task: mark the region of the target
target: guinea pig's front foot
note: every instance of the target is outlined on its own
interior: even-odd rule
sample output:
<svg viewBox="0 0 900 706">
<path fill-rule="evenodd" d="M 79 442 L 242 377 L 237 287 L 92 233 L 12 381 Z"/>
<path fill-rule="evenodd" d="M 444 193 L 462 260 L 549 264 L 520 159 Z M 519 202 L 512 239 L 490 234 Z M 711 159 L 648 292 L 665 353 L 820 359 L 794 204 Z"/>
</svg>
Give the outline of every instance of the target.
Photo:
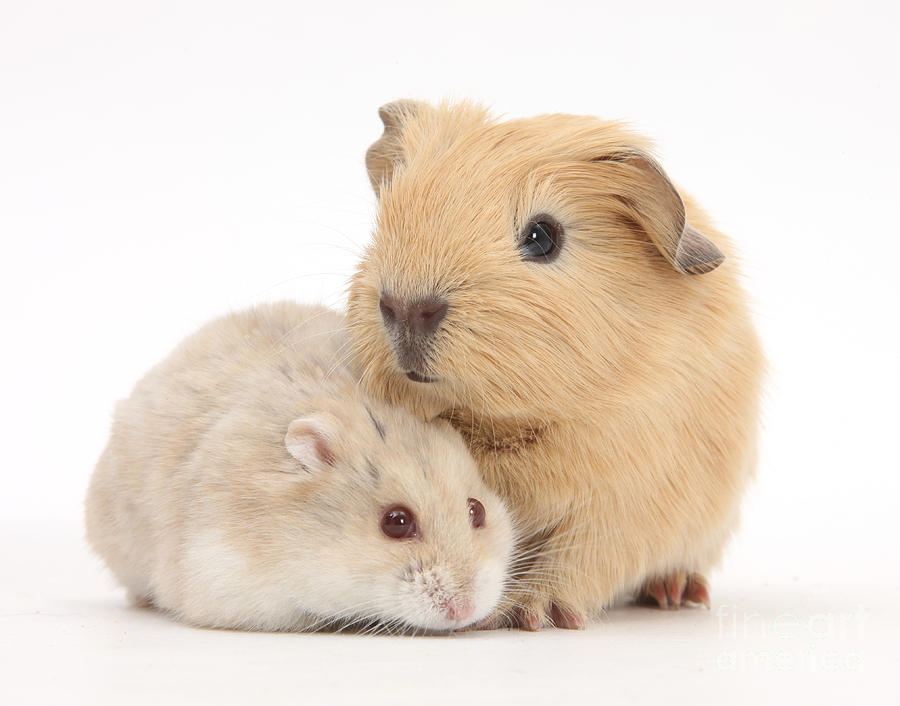
<svg viewBox="0 0 900 706">
<path fill-rule="evenodd" d="M 709 586 L 707 579 L 699 573 L 688 573 L 684 571 L 675 571 L 667 576 L 654 578 L 646 581 L 637 596 L 637 602 L 642 605 L 649 605 L 665 610 L 678 609 L 682 606 L 705 606 L 708 610 L 710 606 Z"/>
<path fill-rule="evenodd" d="M 584 629 L 587 621 L 585 614 L 557 603 L 532 600 L 524 601 L 516 600 L 516 607 L 508 608 L 496 612 L 475 624 L 473 628 L 478 630 L 509 629 L 520 629 L 528 631 L 538 631 L 548 627 L 578 630 Z"/>
<path fill-rule="evenodd" d="M 545 627 L 555 627 L 565 629 L 581 630 L 585 628 L 586 617 L 580 612 L 555 602 L 523 607 L 520 611 L 520 629 L 532 631 L 539 630 Z"/>
</svg>

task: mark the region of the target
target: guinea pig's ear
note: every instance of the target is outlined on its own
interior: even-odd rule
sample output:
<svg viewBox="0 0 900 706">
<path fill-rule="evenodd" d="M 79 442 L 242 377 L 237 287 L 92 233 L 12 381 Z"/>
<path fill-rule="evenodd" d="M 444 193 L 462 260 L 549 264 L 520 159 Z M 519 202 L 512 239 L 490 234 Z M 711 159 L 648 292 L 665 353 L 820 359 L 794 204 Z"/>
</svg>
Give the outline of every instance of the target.
<svg viewBox="0 0 900 706">
<path fill-rule="evenodd" d="M 418 112 L 421 104 L 412 100 L 399 100 L 383 105 L 379 110 L 379 115 L 384 125 L 384 131 L 381 137 L 368 148 L 366 155 L 366 165 L 370 181 L 376 194 L 380 195 L 381 186 L 391 180 L 394 169 L 404 161 L 404 156 L 401 144 L 401 140 L 404 123 Z"/>
<path fill-rule="evenodd" d="M 335 462 L 335 457 L 331 440 L 328 421 L 321 417 L 311 416 L 293 420 L 289 425 L 285 440 L 286 449 L 306 470 L 315 475 L 333 467 Z"/>
<path fill-rule="evenodd" d="M 592 160 L 605 172 L 605 183 L 612 184 L 617 190 L 619 199 L 628 210 L 629 215 L 640 224 L 660 252 L 676 270 L 685 274 L 705 274 L 719 266 L 724 260 L 724 255 L 715 244 L 687 223 L 683 201 L 663 170 L 655 160 L 639 150 L 626 150 Z"/>
</svg>

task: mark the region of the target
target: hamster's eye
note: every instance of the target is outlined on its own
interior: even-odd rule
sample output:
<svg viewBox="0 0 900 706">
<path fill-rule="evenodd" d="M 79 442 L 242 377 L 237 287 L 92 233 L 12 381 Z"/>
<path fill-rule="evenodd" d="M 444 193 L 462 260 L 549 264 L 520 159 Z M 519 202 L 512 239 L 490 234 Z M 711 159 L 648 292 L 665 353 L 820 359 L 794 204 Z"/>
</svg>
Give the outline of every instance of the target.
<svg viewBox="0 0 900 706">
<path fill-rule="evenodd" d="M 547 216 L 540 216 L 530 222 L 523 232 L 519 248 L 525 260 L 545 263 L 555 259 L 560 246 L 562 229 L 556 221 Z"/>
<path fill-rule="evenodd" d="M 471 523 L 474 528 L 479 528 L 483 526 L 485 522 L 485 509 L 482 503 L 476 499 L 472 498 L 468 498 L 468 509 Z"/>
<path fill-rule="evenodd" d="M 410 539 L 418 536 L 418 531 L 414 515 L 408 508 L 401 506 L 395 506 L 384 512 L 381 521 L 381 529 L 386 536 L 393 539 Z"/>
</svg>

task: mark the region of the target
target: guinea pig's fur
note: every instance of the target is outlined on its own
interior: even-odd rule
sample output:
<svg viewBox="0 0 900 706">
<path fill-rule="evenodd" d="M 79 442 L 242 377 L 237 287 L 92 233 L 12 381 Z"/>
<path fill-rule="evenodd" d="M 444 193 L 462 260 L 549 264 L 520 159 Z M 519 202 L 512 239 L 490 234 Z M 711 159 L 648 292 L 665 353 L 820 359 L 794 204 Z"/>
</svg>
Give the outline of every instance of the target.
<svg viewBox="0 0 900 706">
<path fill-rule="evenodd" d="M 194 625 L 263 630 L 305 630 L 349 622 L 374 621 L 391 628 L 442 629 L 461 627 L 492 612 L 502 593 L 513 542 L 509 517 L 497 496 L 485 487 L 460 435 L 449 426 L 426 425 L 401 408 L 367 398 L 346 361 L 347 340 L 343 317 L 329 310 L 285 303 L 262 306 L 216 320 L 185 340 L 167 359 L 150 371 L 117 408 L 110 440 L 95 470 L 86 501 L 88 540 L 136 602 L 152 605 Z M 397 505 L 413 512 L 418 533 L 411 539 L 391 539 L 380 529 L 383 515 Z M 480 500 L 486 510 L 484 526 L 472 526 L 469 498 Z"/>
<path fill-rule="evenodd" d="M 690 198 L 675 188 L 649 153 L 649 142 L 620 125 L 592 117 L 555 114 L 497 123 L 478 105 L 399 102 L 381 108 L 385 134 L 367 152 L 368 172 L 379 199 L 376 231 L 352 282 L 347 313 L 364 385 L 376 396 L 403 405 L 425 419 L 446 418 L 466 437 L 487 483 L 501 494 L 534 545 L 534 560 L 511 595 L 523 627 L 534 628 L 550 623 L 576 628 L 618 596 L 638 593 L 665 606 L 709 602 L 702 573 L 714 565 L 737 522 L 740 496 L 755 470 L 758 404 L 763 358 L 741 286 L 731 243 Z M 418 349 L 419 369 L 411 371 L 383 317 L 384 302 L 444 301 L 447 314 Z M 530 225 L 541 218 L 558 223 L 561 233 L 555 259 L 525 261 L 520 247 Z M 417 383 L 408 372 L 434 381 Z"/>
</svg>

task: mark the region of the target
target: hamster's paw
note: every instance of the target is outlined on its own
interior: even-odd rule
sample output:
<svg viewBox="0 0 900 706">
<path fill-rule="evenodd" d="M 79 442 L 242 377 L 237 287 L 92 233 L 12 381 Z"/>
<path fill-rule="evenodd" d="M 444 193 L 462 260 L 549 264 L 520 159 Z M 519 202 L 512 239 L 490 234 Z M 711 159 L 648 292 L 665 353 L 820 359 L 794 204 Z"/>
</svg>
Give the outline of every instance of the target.
<svg viewBox="0 0 900 706">
<path fill-rule="evenodd" d="M 663 610 L 678 609 L 682 606 L 703 606 L 710 609 L 709 584 L 705 577 L 698 573 L 687 573 L 683 571 L 676 571 L 665 577 L 651 579 L 646 582 L 638 593 L 637 602 L 643 605 L 656 606 Z"/>
</svg>

